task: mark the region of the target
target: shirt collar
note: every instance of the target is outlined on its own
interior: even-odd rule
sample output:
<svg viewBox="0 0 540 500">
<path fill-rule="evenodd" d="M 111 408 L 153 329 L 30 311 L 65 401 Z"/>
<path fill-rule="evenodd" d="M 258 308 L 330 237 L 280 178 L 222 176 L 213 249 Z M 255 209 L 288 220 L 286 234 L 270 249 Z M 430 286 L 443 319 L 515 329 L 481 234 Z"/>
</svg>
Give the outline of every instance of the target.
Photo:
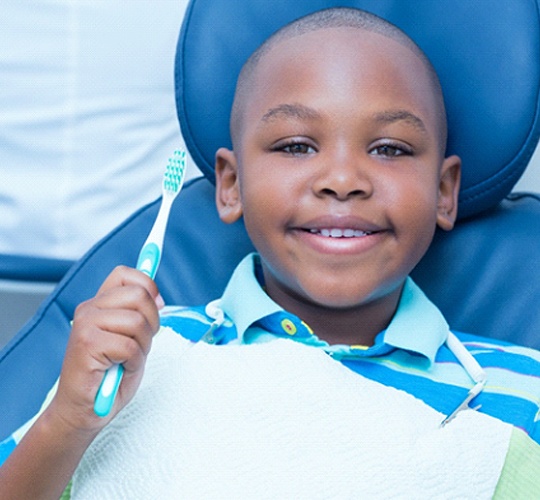
<svg viewBox="0 0 540 500">
<path fill-rule="evenodd" d="M 259 283 L 256 277 L 255 267 L 259 265 L 259 254 L 251 253 L 242 260 L 234 271 L 224 292 L 220 302 L 220 306 L 224 313 L 232 320 L 236 327 L 238 336 L 241 341 L 247 329 L 254 323 L 264 317 L 274 313 L 283 311 L 283 309 L 268 296 Z"/>
<path fill-rule="evenodd" d="M 395 348 L 413 352 L 426 357 L 432 364 L 441 345 L 446 341 L 449 331 L 448 325 L 441 312 L 426 296 L 411 278 L 407 278 L 403 290 L 397 310 L 391 322 L 385 331 L 378 335 L 376 342 Z M 247 329 L 256 322 L 267 316 L 275 313 L 284 312 L 282 308 L 267 295 L 256 278 L 256 266 L 260 265 L 258 254 L 252 253 L 245 257 L 236 268 L 225 290 L 220 302 L 220 306 L 226 315 L 235 323 L 239 340 L 242 341 Z M 363 352 L 368 356 L 371 348 Z"/>
<path fill-rule="evenodd" d="M 397 310 L 391 322 L 384 333 L 384 342 L 396 348 L 418 353 L 428 358 L 431 364 L 435 361 L 435 357 L 439 349 L 445 342 L 449 333 L 449 326 L 439 309 L 431 302 L 420 288 L 419 288 L 409 276 L 405 283 Z"/>
</svg>

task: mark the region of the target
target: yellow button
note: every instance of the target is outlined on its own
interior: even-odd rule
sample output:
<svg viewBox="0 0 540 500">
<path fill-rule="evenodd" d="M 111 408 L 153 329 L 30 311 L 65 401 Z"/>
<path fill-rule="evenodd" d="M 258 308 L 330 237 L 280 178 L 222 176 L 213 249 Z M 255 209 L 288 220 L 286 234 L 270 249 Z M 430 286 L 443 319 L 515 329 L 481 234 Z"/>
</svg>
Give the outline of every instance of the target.
<svg viewBox="0 0 540 500">
<path fill-rule="evenodd" d="M 284 319 L 281 321 L 281 325 L 283 329 L 286 333 L 290 335 L 294 335 L 297 331 L 297 329 L 295 325 L 291 320 L 287 319 Z"/>
</svg>

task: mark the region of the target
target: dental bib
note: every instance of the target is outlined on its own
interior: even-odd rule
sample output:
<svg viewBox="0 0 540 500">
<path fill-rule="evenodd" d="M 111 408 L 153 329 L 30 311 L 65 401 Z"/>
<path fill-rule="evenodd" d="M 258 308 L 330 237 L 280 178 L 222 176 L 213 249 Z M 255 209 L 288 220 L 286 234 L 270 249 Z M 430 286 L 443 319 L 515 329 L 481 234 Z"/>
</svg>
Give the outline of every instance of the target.
<svg viewBox="0 0 540 500">
<path fill-rule="evenodd" d="M 284 339 L 263 344 L 214 346 L 201 343 L 193 344 L 168 328 L 162 328 L 154 341 L 141 386 L 135 397 L 99 435 L 87 451 L 74 476 L 72 498 L 95 499 L 147 499 L 151 498 L 228 499 L 414 498 L 419 499 L 467 498 L 486 499 L 493 496 L 507 453 L 512 427 L 494 418 L 471 410 L 462 412 L 445 427 L 439 428 L 443 415 L 409 394 L 362 377 L 332 359 L 321 350 Z"/>
</svg>

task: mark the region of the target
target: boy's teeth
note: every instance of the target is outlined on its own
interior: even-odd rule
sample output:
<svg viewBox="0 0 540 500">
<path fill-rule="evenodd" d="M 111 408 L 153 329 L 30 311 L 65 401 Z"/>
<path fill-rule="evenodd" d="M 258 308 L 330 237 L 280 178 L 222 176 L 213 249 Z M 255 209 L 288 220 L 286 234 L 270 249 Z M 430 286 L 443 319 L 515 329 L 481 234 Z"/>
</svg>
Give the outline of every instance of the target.
<svg viewBox="0 0 540 500">
<path fill-rule="evenodd" d="M 343 237 L 347 238 L 356 237 L 360 237 L 368 235 L 370 233 L 359 230 L 349 229 L 340 229 L 338 228 L 326 229 L 327 228 L 319 230 L 314 229 L 310 231 L 311 233 L 318 234 L 325 237 L 341 238 Z"/>
</svg>

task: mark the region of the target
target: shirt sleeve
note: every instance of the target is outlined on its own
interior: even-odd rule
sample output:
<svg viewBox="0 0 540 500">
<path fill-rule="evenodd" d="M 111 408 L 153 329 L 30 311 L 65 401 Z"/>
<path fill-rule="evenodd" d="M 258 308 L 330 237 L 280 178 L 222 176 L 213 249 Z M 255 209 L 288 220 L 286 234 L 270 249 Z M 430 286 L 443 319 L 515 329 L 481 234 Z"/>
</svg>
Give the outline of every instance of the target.
<svg viewBox="0 0 540 500">
<path fill-rule="evenodd" d="M 500 478 L 493 499 L 526 498 L 540 498 L 540 477 L 537 472 L 540 470 L 540 445 L 533 440 L 524 432 L 514 427 L 506 458 Z"/>
</svg>

